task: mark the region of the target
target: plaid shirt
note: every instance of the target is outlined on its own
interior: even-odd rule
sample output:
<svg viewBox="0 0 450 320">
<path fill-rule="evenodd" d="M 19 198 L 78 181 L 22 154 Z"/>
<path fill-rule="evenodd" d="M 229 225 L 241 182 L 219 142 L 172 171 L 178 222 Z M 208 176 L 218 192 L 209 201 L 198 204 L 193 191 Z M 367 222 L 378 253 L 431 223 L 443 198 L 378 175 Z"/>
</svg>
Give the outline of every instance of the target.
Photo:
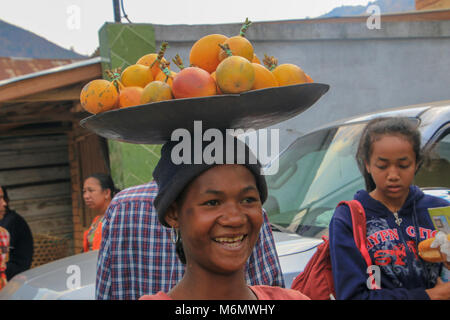
<svg viewBox="0 0 450 320">
<path fill-rule="evenodd" d="M 102 241 L 98 256 L 96 282 L 96 299 L 137 299 L 144 295 L 154 294 L 160 291 L 168 292 L 182 278 L 185 266 L 180 262 L 176 254 L 174 245 L 171 241 L 170 229 L 164 227 L 159 223 L 153 203 L 158 191 L 156 183 L 153 181 L 147 184 L 126 189 L 115 196 L 106 212 L 103 226 Z M 247 263 L 247 281 L 250 285 L 263 284 L 284 287 L 284 283 L 272 233 L 266 214 L 263 210 L 264 221 L 257 244 Z"/>
</svg>

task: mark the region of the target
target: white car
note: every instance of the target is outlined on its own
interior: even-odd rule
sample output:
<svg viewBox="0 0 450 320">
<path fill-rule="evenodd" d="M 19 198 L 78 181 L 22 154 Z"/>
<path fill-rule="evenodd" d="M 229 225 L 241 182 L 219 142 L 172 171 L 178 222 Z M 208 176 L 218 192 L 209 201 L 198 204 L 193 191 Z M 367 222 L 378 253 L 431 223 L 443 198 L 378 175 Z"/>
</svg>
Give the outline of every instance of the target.
<svg viewBox="0 0 450 320">
<path fill-rule="evenodd" d="M 450 100 L 387 110 L 336 122 L 318 129 L 295 140 L 277 159 L 279 167 L 278 173 L 272 176 L 266 176 L 269 189 L 269 197 L 264 205 L 273 226 L 273 232 L 286 286 L 290 287 L 293 280 L 304 268 L 317 247 L 322 241 L 321 236 L 328 234 L 328 225 L 338 201 L 352 199 L 355 192 L 364 188 L 364 181 L 359 171 L 354 157 L 360 134 L 367 121 L 377 116 L 407 116 L 418 123 L 422 136 L 422 150 L 427 151 L 429 156 L 417 173 L 415 183 L 428 193 L 450 199 Z M 97 251 L 93 251 L 68 257 L 27 271 L 15 276 L 0 293 L 0 299 L 94 299 Z"/>
</svg>

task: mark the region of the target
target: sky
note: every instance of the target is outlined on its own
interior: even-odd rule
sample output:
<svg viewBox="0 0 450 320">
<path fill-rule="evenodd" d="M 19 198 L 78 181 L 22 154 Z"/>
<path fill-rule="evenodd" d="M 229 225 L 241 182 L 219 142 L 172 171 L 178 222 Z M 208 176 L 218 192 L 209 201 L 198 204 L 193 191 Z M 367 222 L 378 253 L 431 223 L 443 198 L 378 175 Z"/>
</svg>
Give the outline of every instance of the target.
<svg viewBox="0 0 450 320">
<path fill-rule="evenodd" d="M 132 23 L 146 23 L 171 25 L 176 24 L 211 24 L 243 22 L 247 16 L 251 22 L 313 18 L 329 12 L 334 8 L 344 5 L 366 5 L 372 1 L 366 0 L 224 0 L 220 1 L 212 0 L 122 0 L 126 14 Z M 92 54 L 98 46 L 98 31 L 104 23 L 114 21 L 113 0 L 0 0 L 0 19 L 7 22 L 32 32 L 66 49 L 72 48 L 77 52 L 84 55 Z M 126 19 L 122 18 L 122 23 L 127 23 Z"/>
</svg>

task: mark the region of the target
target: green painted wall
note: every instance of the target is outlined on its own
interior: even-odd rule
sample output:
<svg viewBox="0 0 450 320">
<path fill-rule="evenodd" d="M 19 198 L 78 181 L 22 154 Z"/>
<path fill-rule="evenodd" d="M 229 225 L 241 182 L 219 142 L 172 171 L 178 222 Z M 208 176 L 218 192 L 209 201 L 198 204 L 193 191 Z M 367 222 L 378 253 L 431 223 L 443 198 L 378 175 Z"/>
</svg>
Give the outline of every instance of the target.
<svg viewBox="0 0 450 320">
<path fill-rule="evenodd" d="M 102 67 L 104 78 L 107 78 L 105 71 L 114 69 L 119 67 L 123 70 L 128 66 L 134 64 L 142 56 L 149 53 L 155 52 L 155 38 L 153 26 L 148 24 L 131 24 L 105 23 L 99 31 L 100 54 L 107 62 L 102 63 Z M 111 140 L 108 140 L 111 174 L 116 185 L 121 189 L 135 185 L 146 183 L 152 179 L 152 173 L 160 156 L 161 145 L 142 145 L 125 143 Z"/>
<path fill-rule="evenodd" d="M 115 183 L 118 188 L 123 189 L 127 187 L 146 183 L 152 179 L 152 173 L 160 157 L 160 145 L 140 145 L 120 142 L 110 140 L 108 141 L 110 160 L 111 174 Z"/>
</svg>

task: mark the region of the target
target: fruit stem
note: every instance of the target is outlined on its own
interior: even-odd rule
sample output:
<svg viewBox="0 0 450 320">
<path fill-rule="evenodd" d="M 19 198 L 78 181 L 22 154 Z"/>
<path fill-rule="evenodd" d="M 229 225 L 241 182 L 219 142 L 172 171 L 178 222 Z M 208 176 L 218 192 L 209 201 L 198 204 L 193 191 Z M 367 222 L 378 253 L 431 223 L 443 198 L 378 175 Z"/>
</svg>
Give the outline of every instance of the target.
<svg viewBox="0 0 450 320">
<path fill-rule="evenodd" d="M 176 54 L 174 58 L 172 60 L 177 66 L 180 70 L 182 70 L 186 67 L 183 64 L 183 62 L 180 56 L 178 55 L 180 54 Z"/>
<path fill-rule="evenodd" d="M 266 67 L 271 71 L 276 68 L 278 64 L 278 60 L 272 56 L 269 57 L 267 54 L 264 54 L 264 57 L 263 62 Z"/>
<path fill-rule="evenodd" d="M 165 82 L 167 82 L 169 78 L 169 77 L 173 77 L 171 75 L 170 69 L 169 71 L 168 67 L 170 64 L 170 62 L 160 62 L 160 64 L 159 66 L 162 72 L 166 75 Z"/>
<path fill-rule="evenodd" d="M 218 44 L 222 50 L 226 51 L 225 52 L 228 56 L 232 56 L 233 54 L 228 44 Z"/>
<path fill-rule="evenodd" d="M 116 88 L 119 93 L 121 89 L 121 84 L 119 80 L 121 77 L 121 73 L 122 71 L 120 67 L 113 70 L 106 70 L 105 72 L 109 78 L 110 78 L 112 83 L 113 83 Z"/>
<path fill-rule="evenodd" d="M 164 56 L 165 52 L 168 47 L 168 42 L 162 42 L 160 49 L 158 53 L 157 57 L 150 66 L 150 68 L 153 67 L 154 64 L 158 62 L 158 63 L 161 62 Z"/>
<path fill-rule="evenodd" d="M 247 30 L 252 23 L 252 22 L 248 20 L 248 16 L 245 21 L 243 26 L 241 27 L 240 32 L 240 36 L 245 37 L 245 34 Z"/>
</svg>

